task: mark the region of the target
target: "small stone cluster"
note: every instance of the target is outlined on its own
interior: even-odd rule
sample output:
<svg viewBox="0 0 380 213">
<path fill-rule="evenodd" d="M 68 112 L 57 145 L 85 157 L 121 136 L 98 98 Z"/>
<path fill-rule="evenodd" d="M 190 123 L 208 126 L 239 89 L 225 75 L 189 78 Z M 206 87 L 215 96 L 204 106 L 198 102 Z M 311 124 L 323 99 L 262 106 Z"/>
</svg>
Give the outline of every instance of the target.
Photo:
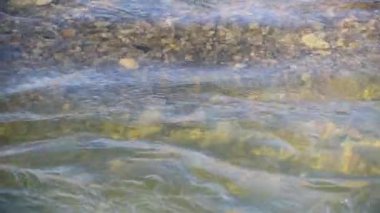
<svg viewBox="0 0 380 213">
<path fill-rule="evenodd" d="M 2 52 L 9 52 L 0 49 L 0 57 L 5 58 L 13 63 L 25 62 L 32 63 L 60 64 L 65 65 L 76 64 L 88 66 L 107 63 L 118 63 L 129 69 L 136 69 L 141 62 L 154 60 L 173 63 L 217 65 L 224 64 L 231 65 L 239 68 L 254 64 L 274 64 L 282 60 L 295 59 L 310 54 L 328 56 L 333 53 L 338 53 L 373 52 L 377 54 L 380 50 L 373 45 L 380 41 L 380 21 L 378 16 L 364 21 L 351 16 L 338 19 L 328 27 L 317 24 L 298 27 L 283 27 L 266 25 L 255 22 L 249 23 L 243 23 L 232 20 L 213 19 L 208 21 L 186 23 L 169 19 L 157 20 L 132 19 L 127 17 L 120 17 L 115 20 L 104 18 L 80 19 L 59 19 L 55 18 L 31 19 L 3 15 L 0 31 L 0 44 L 7 44 L 7 49 L 13 49 L 18 53 L 10 56 Z"/>
</svg>

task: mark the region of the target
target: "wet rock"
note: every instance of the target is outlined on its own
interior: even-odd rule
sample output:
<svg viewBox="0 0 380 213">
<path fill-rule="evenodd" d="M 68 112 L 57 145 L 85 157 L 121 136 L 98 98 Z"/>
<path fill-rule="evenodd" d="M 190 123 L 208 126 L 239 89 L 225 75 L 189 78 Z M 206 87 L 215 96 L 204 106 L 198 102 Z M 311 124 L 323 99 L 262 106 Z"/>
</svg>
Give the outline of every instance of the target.
<svg viewBox="0 0 380 213">
<path fill-rule="evenodd" d="M 36 0 L 35 3 L 35 5 L 40 6 L 42 6 L 50 4 L 52 1 L 53 0 Z"/>
<path fill-rule="evenodd" d="M 112 23 L 110 23 L 106 21 L 96 21 L 94 24 L 95 27 L 98 28 L 103 28 L 107 27 Z"/>
<path fill-rule="evenodd" d="M 9 4 L 14 7 L 23 7 L 35 5 L 36 6 L 44 6 L 49 4 L 52 3 L 53 0 L 10 0 Z"/>
<path fill-rule="evenodd" d="M 114 159 L 112 160 L 107 163 L 110 170 L 110 171 L 115 172 L 117 172 L 121 170 L 126 166 L 126 162 L 122 161 L 124 160 L 116 159 Z"/>
<path fill-rule="evenodd" d="M 9 3 L 11 6 L 16 7 L 23 7 L 27 6 L 32 5 L 34 4 L 34 0 L 10 0 Z"/>
<path fill-rule="evenodd" d="M 123 58 L 119 60 L 119 64 L 123 67 L 128 70 L 134 70 L 139 68 L 139 64 L 138 63 L 135 59 L 131 58 Z"/>
<path fill-rule="evenodd" d="M 160 125 L 141 125 L 143 126 L 138 126 L 134 128 L 131 128 L 128 132 L 128 138 L 133 139 L 137 139 L 148 138 L 153 137 L 158 134 L 162 131 L 162 126 Z"/>
<path fill-rule="evenodd" d="M 75 37 L 76 33 L 76 30 L 72 28 L 66 28 L 68 29 L 63 29 L 61 32 L 61 36 L 64 38 L 71 38 Z"/>
<path fill-rule="evenodd" d="M 369 2 L 364 1 L 362 2 L 352 2 L 344 4 L 343 3 L 342 9 L 346 9 L 349 10 L 353 9 L 368 10 L 379 10 L 380 8 L 380 2 L 378 1 L 367 1 Z"/>
<path fill-rule="evenodd" d="M 302 43 L 308 47 L 312 49 L 326 49 L 330 48 L 330 47 L 329 43 L 324 40 L 324 39 L 317 35 L 313 33 L 308 33 L 310 34 L 303 35 L 301 39 Z"/>
<path fill-rule="evenodd" d="M 36 29 L 37 33 L 44 39 L 51 40 L 55 39 L 57 35 L 55 31 L 50 29 Z"/>
<path fill-rule="evenodd" d="M 151 52 L 151 48 L 145 45 L 132 45 L 137 49 L 143 51 L 145 53 L 149 52 L 150 50 Z"/>
<path fill-rule="evenodd" d="M 162 115 L 160 111 L 155 109 L 149 109 L 145 111 L 141 113 L 141 114 L 138 121 L 139 124 L 144 124 L 144 125 L 157 123 L 161 121 Z"/>
</svg>

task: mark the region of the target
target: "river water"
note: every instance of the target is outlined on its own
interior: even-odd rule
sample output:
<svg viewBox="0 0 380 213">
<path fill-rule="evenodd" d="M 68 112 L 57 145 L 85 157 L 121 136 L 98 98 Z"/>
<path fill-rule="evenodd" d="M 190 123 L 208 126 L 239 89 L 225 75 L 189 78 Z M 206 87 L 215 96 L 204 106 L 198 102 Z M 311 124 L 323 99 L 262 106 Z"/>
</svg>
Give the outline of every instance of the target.
<svg viewBox="0 0 380 213">
<path fill-rule="evenodd" d="M 57 1 L 41 6 L 30 4 L 24 7 L 1 5 L 0 47 L 0 212 L 223 212 L 228 213 L 265 212 L 378 212 L 380 208 L 380 14 L 378 1 L 327 1 L 321 0 L 273 1 L 247 0 L 243 1 L 127 0 L 82 0 L 78 1 Z M 210 31 L 219 35 L 223 32 L 233 38 L 229 41 L 214 40 L 210 48 L 202 33 Z M 136 61 L 138 67 L 124 66 L 117 61 L 126 55 Z M 173 43 L 167 35 L 174 33 L 173 38 L 187 38 Z M 194 28 L 199 35 L 186 37 Z M 141 36 L 132 34 L 145 26 Z M 255 39 L 250 40 L 250 28 L 254 31 Z M 59 35 L 62 28 L 76 30 L 63 32 Z M 121 31 L 132 25 L 131 32 Z M 126 20 L 133 20 L 130 25 L 124 26 Z"/>
</svg>

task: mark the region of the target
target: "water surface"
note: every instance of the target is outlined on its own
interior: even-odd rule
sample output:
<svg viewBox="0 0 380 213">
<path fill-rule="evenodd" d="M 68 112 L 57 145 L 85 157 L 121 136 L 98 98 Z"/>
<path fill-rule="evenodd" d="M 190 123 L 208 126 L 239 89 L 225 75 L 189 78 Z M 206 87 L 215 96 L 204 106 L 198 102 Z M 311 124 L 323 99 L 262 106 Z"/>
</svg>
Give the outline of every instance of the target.
<svg viewBox="0 0 380 213">
<path fill-rule="evenodd" d="M 0 49 L 0 212 L 261 212 L 376 212 L 380 207 L 380 95 L 378 17 L 378 2 L 303 0 L 290 3 L 281 1 L 186 1 L 174 0 L 148 1 L 96 1 L 85 0 L 61 2 L 41 7 L 30 6 L 22 11 L 5 10 L 1 17 L 15 24 L 15 31 L 1 30 Z M 103 33 L 111 32 L 116 37 L 123 20 L 133 20 L 151 23 L 167 23 L 161 30 L 179 26 L 184 32 L 195 23 L 205 27 L 209 23 L 228 28 L 231 24 L 238 30 L 254 23 L 254 30 L 280 32 L 278 37 L 265 33 L 276 42 L 286 34 L 294 40 L 300 40 L 310 32 L 329 42 L 329 48 L 315 48 L 317 44 L 285 42 L 280 48 L 285 51 L 296 49 L 293 57 L 281 51 L 275 55 L 268 42 L 256 44 L 260 50 L 269 49 L 266 53 L 255 55 L 255 59 L 209 60 L 207 53 L 205 60 L 181 61 L 180 52 L 171 51 L 176 61 L 152 57 L 139 46 L 141 52 L 127 52 L 140 63 L 137 70 L 128 70 L 116 63 L 124 48 L 110 47 L 104 51 L 108 54 L 101 63 L 94 63 L 98 58 L 87 54 L 88 61 L 81 61 L 51 43 L 74 44 L 69 39 L 58 40 L 42 31 L 40 38 L 52 53 L 37 52 L 39 47 L 29 47 L 22 37 L 15 40 L 15 32 L 33 32 L 31 38 L 38 33 L 28 28 L 31 22 L 41 20 L 45 28 L 58 33 L 61 27 L 75 27 L 77 23 L 84 23 L 78 42 L 99 35 L 90 25 L 95 22 Z M 37 55 L 44 60 L 44 54 L 54 55 L 61 52 L 63 59 L 39 61 L 32 57 Z M 97 50 L 113 41 L 106 36 L 101 40 L 96 40 Z"/>
</svg>

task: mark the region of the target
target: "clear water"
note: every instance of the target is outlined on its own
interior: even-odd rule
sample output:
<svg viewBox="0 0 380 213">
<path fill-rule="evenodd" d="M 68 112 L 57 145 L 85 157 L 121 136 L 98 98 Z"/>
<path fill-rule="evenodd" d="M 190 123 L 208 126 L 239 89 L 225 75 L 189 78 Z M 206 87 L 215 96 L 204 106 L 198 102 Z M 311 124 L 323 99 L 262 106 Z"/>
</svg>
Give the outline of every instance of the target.
<svg viewBox="0 0 380 213">
<path fill-rule="evenodd" d="M 357 40 L 364 46 L 372 46 L 372 52 L 337 52 L 328 57 L 312 54 L 296 59 L 282 60 L 274 65 L 240 67 L 225 65 L 172 65 L 157 61 L 146 64 L 134 71 L 128 71 L 117 65 L 63 67 L 59 65 L 28 67 L 22 65 L 6 68 L 3 56 L 0 77 L 0 212 L 240 212 L 377 212 L 380 208 L 380 91 L 379 62 L 373 58 L 380 52 L 375 40 Z M 225 19 L 238 18 L 245 22 L 253 22 L 278 27 L 297 27 L 318 23 L 329 27 L 333 18 L 355 14 L 364 20 L 379 16 L 378 8 L 359 6 L 353 2 L 307 0 L 290 2 L 280 1 L 238 1 L 234 2 L 162 0 L 158 1 L 87 1 L 58 6 L 61 15 L 69 14 L 73 17 L 121 17 L 174 19 L 187 24 L 197 19 L 209 20 L 215 17 Z M 58 16 L 54 12 L 39 8 L 45 15 Z M 32 20 L 37 13 L 23 17 Z"/>
</svg>

